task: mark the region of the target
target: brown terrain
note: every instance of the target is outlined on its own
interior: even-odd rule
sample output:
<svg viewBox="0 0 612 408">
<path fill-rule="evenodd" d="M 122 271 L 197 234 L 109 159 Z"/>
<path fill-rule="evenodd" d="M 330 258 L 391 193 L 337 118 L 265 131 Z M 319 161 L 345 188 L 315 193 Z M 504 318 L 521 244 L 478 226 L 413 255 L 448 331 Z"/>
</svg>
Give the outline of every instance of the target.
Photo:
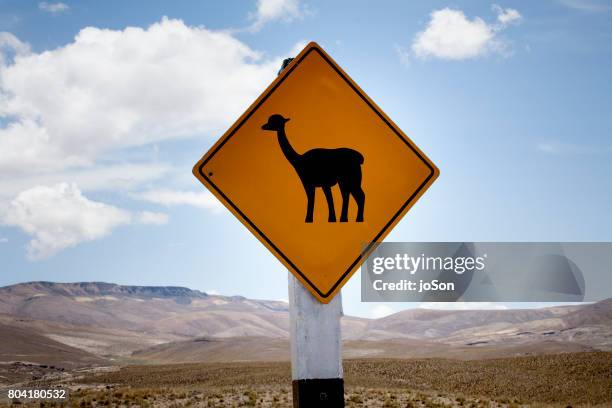
<svg viewBox="0 0 612 408">
<path fill-rule="evenodd" d="M 170 404 L 206 406 L 288 406 L 290 393 L 287 361 L 289 356 L 287 303 L 213 295 L 185 288 L 124 286 L 105 283 L 69 283 L 32 282 L 0 288 L 0 390 L 9 386 L 33 384 L 50 384 L 71 387 L 73 397 L 89 406 L 113 399 L 115 391 L 141 406 Z M 357 406 L 462 406 L 462 402 L 476 406 L 506 406 L 526 404 L 574 404 L 612 406 L 612 339 L 612 303 L 611 299 L 597 303 L 544 309 L 451 311 L 417 309 L 400 312 L 381 319 L 368 319 L 345 316 L 342 323 L 348 401 Z M 163 399 L 169 388 L 177 395 L 171 399 Z"/>
</svg>

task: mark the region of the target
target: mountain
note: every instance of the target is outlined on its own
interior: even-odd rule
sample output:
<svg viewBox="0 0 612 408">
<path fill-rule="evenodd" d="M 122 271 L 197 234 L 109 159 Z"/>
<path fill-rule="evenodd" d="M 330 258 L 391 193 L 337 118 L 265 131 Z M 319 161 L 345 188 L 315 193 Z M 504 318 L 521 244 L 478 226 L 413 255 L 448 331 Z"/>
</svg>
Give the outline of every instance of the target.
<svg viewBox="0 0 612 408">
<path fill-rule="evenodd" d="M 13 363 L 17 361 L 29 363 L 34 363 L 44 362 L 47 364 L 54 364 L 64 367 L 74 367 L 105 363 L 103 359 L 80 349 L 69 346 L 38 333 L 32 329 L 22 328 L 0 324 L 0 362 L 5 363 Z"/>
<path fill-rule="evenodd" d="M 221 337 L 249 335 L 286 336 L 287 304 L 282 302 L 249 300 L 243 297 L 229 297 L 209 295 L 199 291 L 177 287 L 158 287 L 126 286 L 104 283 L 69 283 L 33 282 L 0 288 L 0 313 L 49 322 L 58 322 L 81 326 L 135 331 L 151 335 L 168 334 L 191 337 L 203 335 Z"/>
<path fill-rule="evenodd" d="M 543 321 L 549 319 L 554 319 L 563 314 L 571 311 L 573 309 L 549 308 L 545 309 L 505 310 L 473 310 L 455 311 L 418 309 L 399 312 L 371 323 L 367 329 L 377 331 L 392 332 L 417 338 L 434 338 L 447 337 L 463 330 L 478 327 L 488 327 L 492 325 L 497 327 L 506 325 L 511 326 L 518 326 L 534 321 Z"/>
<path fill-rule="evenodd" d="M 570 306 L 550 308 L 515 310 L 466 310 L 460 311 L 418 309 L 404 311 L 370 322 L 362 338 L 370 339 L 393 338 L 432 339 L 437 340 L 443 339 L 447 342 L 461 342 L 465 343 L 483 341 L 493 335 L 496 339 L 509 337 L 521 333 L 540 333 L 569 328 L 562 316 L 572 313 L 582 306 Z"/>
<path fill-rule="evenodd" d="M 286 359 L 288 355 L 288 304 L 280 301 L 253 300 L 238 296 L 220 296 L 180 287 L 125 286 L 100 282 L 78 283 L 29 282 L 0 288 L 0 331 L 6 338 L 10 332 L 31 333 L 41 347 L 50 350 L 59 345 L 75 353 L 77 361 L 84 362 L 93 357 L 107 361 L 208 361 L 252 359 Z M 612 350 L 612 299 L 594 304 L 523 310 L 479 310 L 457 311 L 417 309 L 407 310 L 379 319 L 368 319 L 346 316 L 341 320 L 346 357 L 435 357 L 474 358 L 570 351 Z"/>
<path fill-rule="evenodd" d="M 562 319 L 570 326 L 593 325 L 612 325 L 612 299 L 608 299 L 578 308 L 571 313 L 565 314 Z"/>
<path fill-rule="evenodd" d="M 289 332 L 288 303 L 280 301 L 253 300 L 238 296 L 220 296 L 180 287 L 123 286 L 109 283 L 71 283 L 29 282 L 0 288 L 0 322 L 24 328 L 33 327 L 50 338 L 95 354 L 108 357 L 125 357 L 135 350 L 173 341 L 179 341 L 199 337 L 229 338 L 246 336 L 257 337 L 288 338 Z M 347 317 L 343 320 L 343 332 L 352 335 L 361 332 L 367 323 L 367 319 Z"/>
</svg>

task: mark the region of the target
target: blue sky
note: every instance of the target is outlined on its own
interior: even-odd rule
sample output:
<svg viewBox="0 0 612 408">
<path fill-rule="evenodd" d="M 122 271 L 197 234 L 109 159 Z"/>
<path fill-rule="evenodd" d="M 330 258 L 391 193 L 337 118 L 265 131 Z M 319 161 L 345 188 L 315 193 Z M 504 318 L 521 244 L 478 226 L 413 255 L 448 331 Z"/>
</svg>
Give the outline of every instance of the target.
<svg viewBox="0 0 612 408">
<path fill-rule="evenodd" d="M 612 3 L 594 0 L 553 0 L 537 2 L 435 1 L 403 2 L 265 0 L 220 2 L 182 1 L 82 1 L 48 2 L 0 0 L 0 286 L 31 280 L 116 282 L 121 284 L 178 285 L 224 294 L 271 299 L 287 298 L 287 271 L 230 213 L 217 204 L 191 174 L 191 167 L 274 77 L 282 58 L 295 54 L 307 41 L 317 41 L 440 168 L 441 176 L 390 235 L 388 241 L 611 241 L 612 165 Z M 358 273 L 343 290 L 345 313 L 372 316 L 415 305 L 397 304 L 361 304 Z"/>
</svg>

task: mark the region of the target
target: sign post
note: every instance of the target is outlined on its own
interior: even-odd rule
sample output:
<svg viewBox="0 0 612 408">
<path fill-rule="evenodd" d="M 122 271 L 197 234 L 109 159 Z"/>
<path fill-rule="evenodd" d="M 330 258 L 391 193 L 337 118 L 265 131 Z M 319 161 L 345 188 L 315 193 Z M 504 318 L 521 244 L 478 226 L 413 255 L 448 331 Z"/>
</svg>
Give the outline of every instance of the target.
<svg viewBox="0 0 612 408">
<path fill-rule="evenodd" d="M 331 408 L 344 407 L 344 390 L 341 351 L 341 328 L 342 304 L 340 292 L 329 304 L 324 304 L 318 301 L 293 275 L 289 273 L 289 296 L 293 403 L 293 408 L 306 408 L 310 407 Z"/>
<path fill-rule="evenodd" d="M 344 407 L 344 399 L 341 354 L 340 319 L 342 312 L 340 290 L 377 244 L 381 242 L 438 177 L 439 170 L 318 44 L 311 42 L 293 59 L 286 59 L 277 77 L 194 167 L 193 173 L 289 270 L 289 290 L 294 407 Z"/>
</svg>

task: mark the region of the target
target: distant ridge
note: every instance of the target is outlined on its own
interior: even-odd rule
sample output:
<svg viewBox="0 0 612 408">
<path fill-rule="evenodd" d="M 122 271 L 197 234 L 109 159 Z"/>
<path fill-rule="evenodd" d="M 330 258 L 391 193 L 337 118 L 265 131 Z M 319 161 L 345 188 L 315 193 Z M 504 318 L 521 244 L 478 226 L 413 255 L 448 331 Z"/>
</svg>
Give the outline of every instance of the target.
<svg viewBox="0 0 612 408">
<path fill-rule="evenodd" d="M 120 285 L 112 283 L 100 282 L 90 282 L 60 283 L 45 281 L 33 281 L 4 287 L 0 288 L 9 292 L 33 290 L 39 293 L 52 294 L 66 296 L 96 296 L 112 295 L 131 296 L 154 297 L 182 297 L 205 298 L 210 295 L 200 291 L 178 286 L 146 286 Z"/>
<path fill-rule="evenodd" d="M 280 301 L 254 300 L 239 296 L 221 296 L 177 286 L 129 286 L 103 282 L 58 283 L 54 282 L 29 282 L 0 288 L 0 324 L 6 338 L 11 338 L 11 331 L 20 336 L 29 333 L 52 341 L 38 343 L 50 349 L 48 355 L 25 342 L 14 343 L 15 352 L 33 361 L 45 361 L 53 356 L 52 348 L 62 343 L 69 350 L 82 350 L 80 361 L 92 361 L 91 356 L 102 359 L 133 358 L 143 361 L 205 361 L 286 358 L 289 333 L 288 303 Z M 347 316 L 342 317 L 342 333 L 346 346 L 346 355 L 353 357 L 383 357 L 396 358 L 420 356 L 426 357 L 475 358 L 582 351 L 612 350 L 612 299 L 592 304 L 534 309 L 504 310 L 463 310 L 459 311 L 418 309 L 405 310 L 379 319 L 369 319 Z"/>
</svg>

